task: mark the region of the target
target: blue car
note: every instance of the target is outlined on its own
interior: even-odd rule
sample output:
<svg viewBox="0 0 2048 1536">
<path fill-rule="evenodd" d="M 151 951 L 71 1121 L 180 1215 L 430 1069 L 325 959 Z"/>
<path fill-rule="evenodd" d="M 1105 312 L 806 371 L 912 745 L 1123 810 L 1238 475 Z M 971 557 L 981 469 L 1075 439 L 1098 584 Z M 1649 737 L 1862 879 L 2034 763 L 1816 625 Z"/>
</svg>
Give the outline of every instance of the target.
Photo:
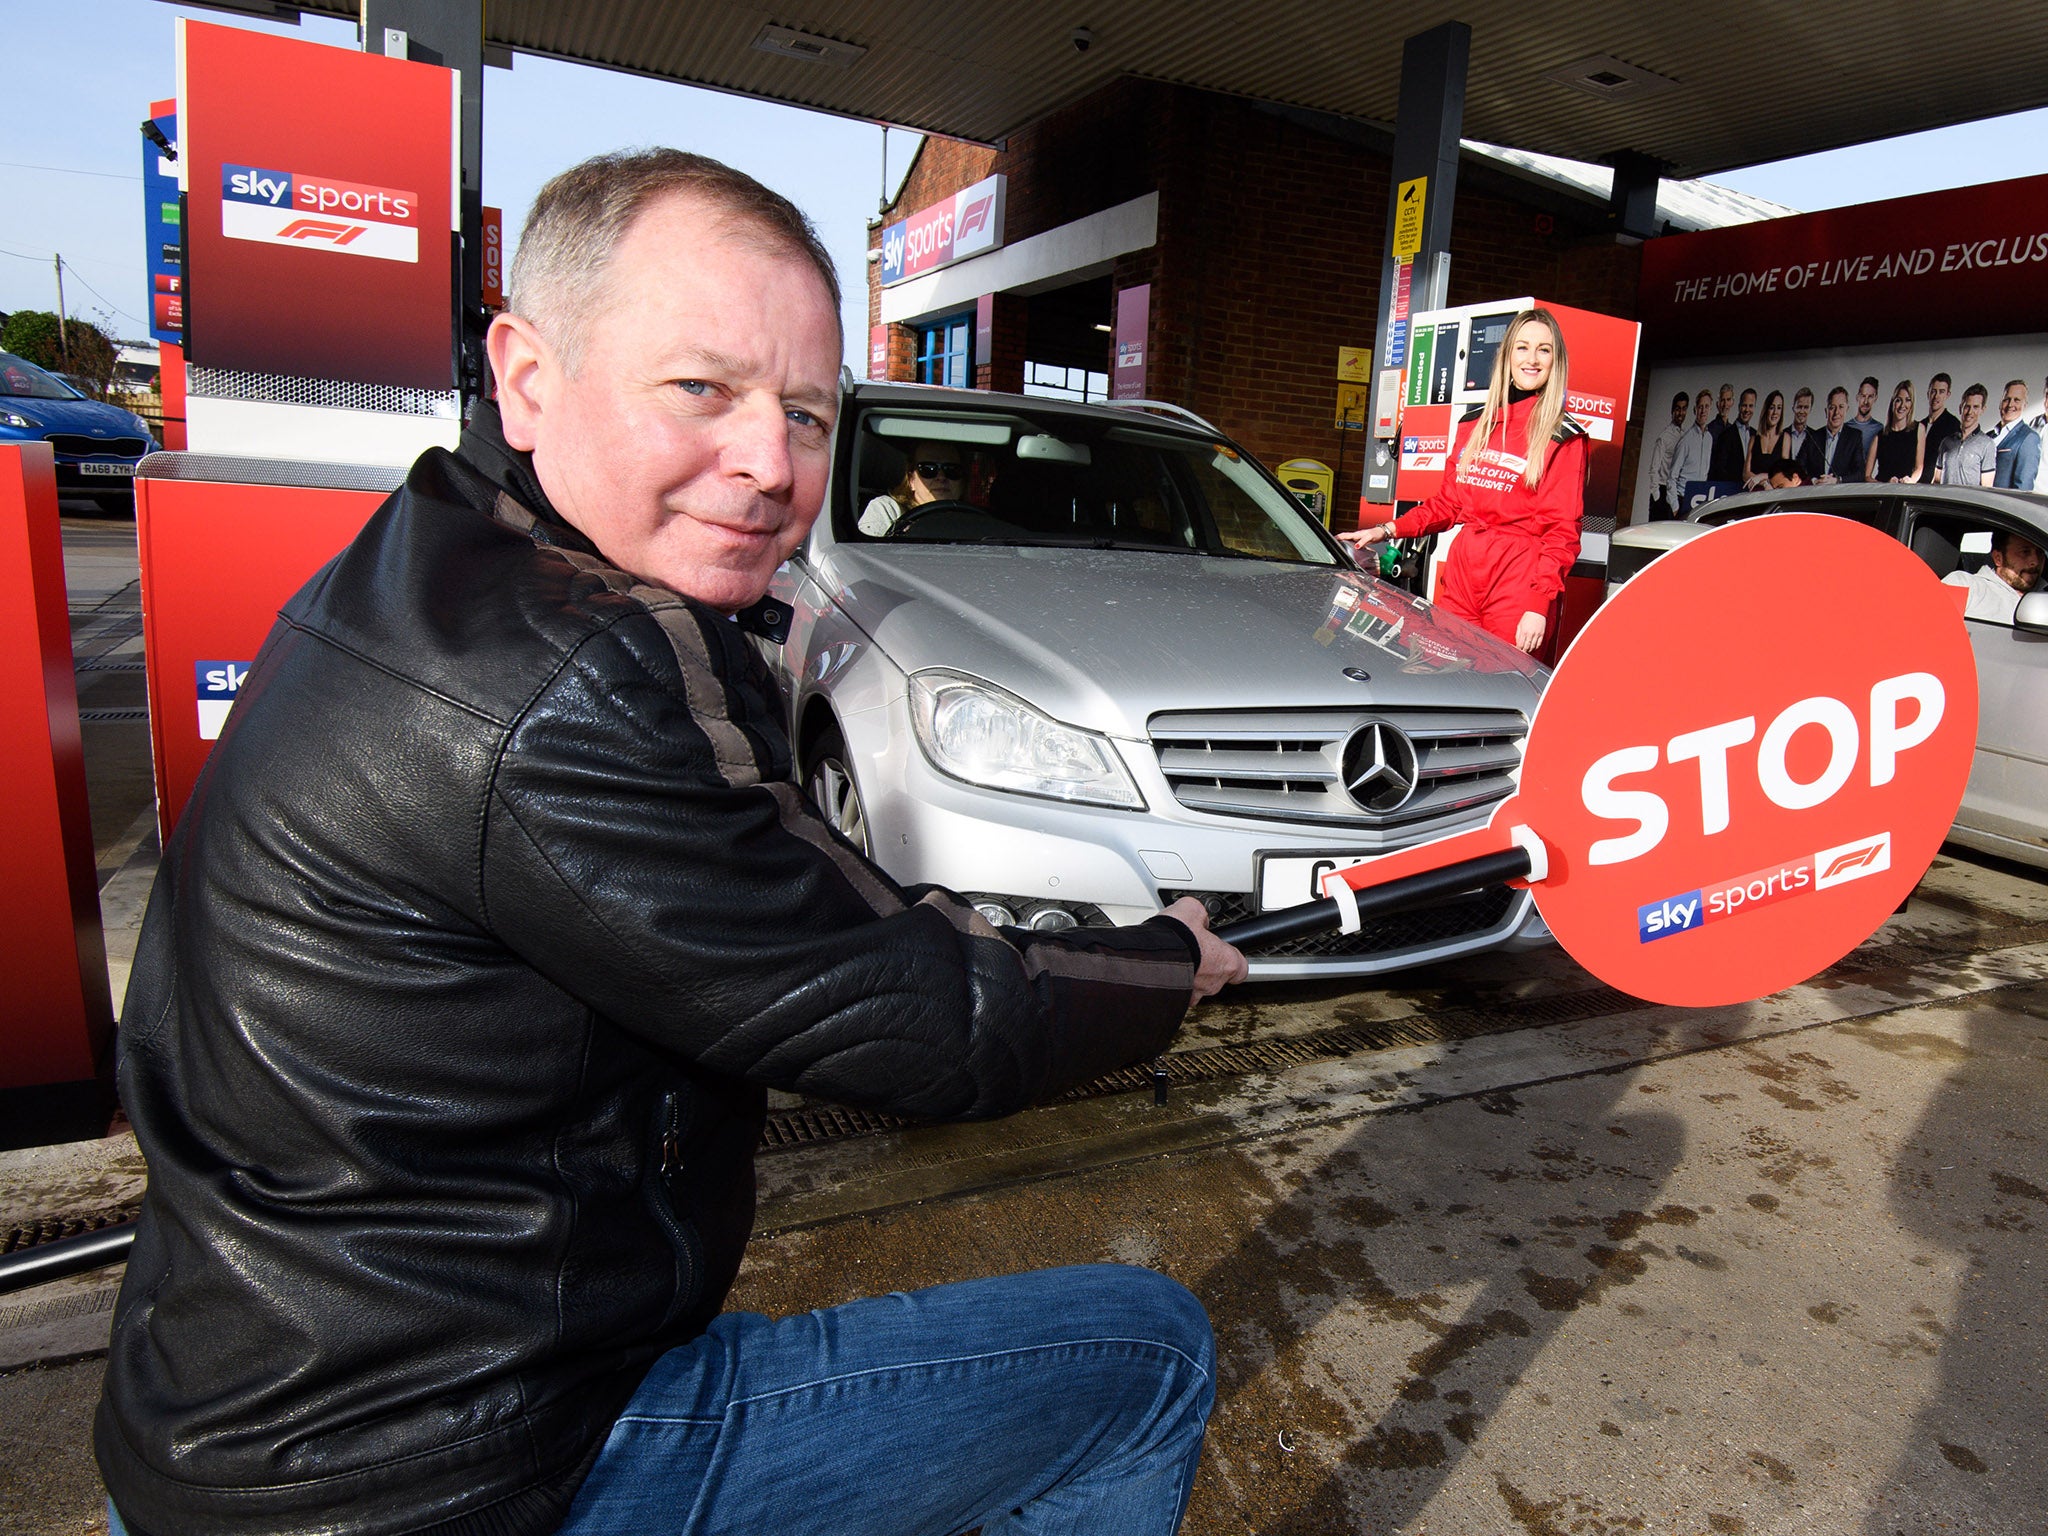
<svg viewBox="0 0 2048 1536">
<path fill-rule="evenodd" d="M 10 353 L 0 352 L 0 443 L 42 439 L 54 449 L 56 484 L 60 497 L 90 496 L 105 510 L 132 510 L 135 467 L 143 456 L 158 449 L 147 422 L 135 413 L 90 399 L 54 375 Z"/>
</svg>

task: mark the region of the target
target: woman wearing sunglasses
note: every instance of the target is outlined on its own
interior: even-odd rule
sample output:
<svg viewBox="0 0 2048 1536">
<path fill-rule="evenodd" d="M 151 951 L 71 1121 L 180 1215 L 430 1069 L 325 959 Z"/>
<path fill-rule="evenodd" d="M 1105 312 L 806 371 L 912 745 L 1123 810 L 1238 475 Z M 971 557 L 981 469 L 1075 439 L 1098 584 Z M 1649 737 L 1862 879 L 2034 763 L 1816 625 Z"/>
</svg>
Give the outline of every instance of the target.
<svg viewBox="0 0 2048 1536">
<path fill-rule="evenodd" d="M 935 442 L 917 443 L 905 468 L 904 477 L 895 489 L 872 499 L 863 510 L 858 525 L 862 532 L 872 537 L 886 536 L 910 508 L 945 501 L 958 501 L 965 495 L 966 466 L 960 445 Z"/>
</svg>

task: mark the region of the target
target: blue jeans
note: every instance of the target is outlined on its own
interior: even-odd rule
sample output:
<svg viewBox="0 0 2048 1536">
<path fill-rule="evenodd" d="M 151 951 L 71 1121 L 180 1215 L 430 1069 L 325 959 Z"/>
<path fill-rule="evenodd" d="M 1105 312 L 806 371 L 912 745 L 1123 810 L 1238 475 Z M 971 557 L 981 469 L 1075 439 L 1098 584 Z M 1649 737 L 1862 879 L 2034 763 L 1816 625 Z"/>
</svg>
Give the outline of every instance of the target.
<svg viewBox="0 0 2048 1536">
<path fill-rule="evenodd" d="M 1042 1271 L 873 1298 L 778 1321 L 753 1313 L 723 1313 L 704 1336 L 659 1358 L 618 1420 L 561 1528 L 562 1536 L 704 1536 L 782 1532 L 949 1536 L 980 1524 L 986 1536 L 1062 1536 L 1066 1533 L 1172 1536 L 1184 1515 L 1214 1394 L 1214 1338 L 1200 1303 L 1176 1282 L 1144 1269 L 1102 1265 Z M 110 1536 L 126 1536 L 110 1501 Z"/>
<path fill-rule="evenodd" d="M 980 1524 L 986 1536 L 1053 1536 L 1065 1533 L 1172 1536 L 1184 1514 L 1214 1393 L 1212 1332 L 1198 1300 L 1175 1282 L 1147 1270 L 1103 1265 L 1044 1271 L 877 1297 L 778 1321 L 747 1312 L 722 1314 L 704 1336 L 661 1357 L 620 1416 L 561 1529 L 563 1536 L 707 1536 L 790 1531 L 908 1536 L 949 1536 Z"/>
</svg>

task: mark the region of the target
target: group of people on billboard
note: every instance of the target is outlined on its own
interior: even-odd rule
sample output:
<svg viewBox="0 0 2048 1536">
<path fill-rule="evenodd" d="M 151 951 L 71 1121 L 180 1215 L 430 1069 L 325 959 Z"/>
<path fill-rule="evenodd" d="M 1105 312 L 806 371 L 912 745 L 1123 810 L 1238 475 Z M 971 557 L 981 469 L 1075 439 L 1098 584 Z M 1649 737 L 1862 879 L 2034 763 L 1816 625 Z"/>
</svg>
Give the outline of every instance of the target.
<svg viewBox="0 0 2048 1536">
<path fill-rule="evenodd" d="M 1739 491 L 1802 485 L 1871 482 L 1987 485 L 2048 492 L 2048 380 L 2037 399 L 2025 379 L 2009 380 L 1992 403 L 1991 387 L 1978 381 L 1963 388 L 1955 411 L 1948 407 L 1955 386 L 1949 372 L 1936 372 L 1927 382 L 1924 409 L 1910 378 L 1899 379 L 1881 416 L 1876 409 L 1882 384 L 1876 376 L 1864 376 L 1853 393 L 1843 384 L 1828 390 L 1818 422 L 1811 418 L 1818 398 L 1809 386 L 1794 391 L 1788 416 L 1784 392 L 1773 389 L 1759 402 L 1754 387 L 1738 392 L 1732 383 L 1672 395 L 1669 421 L 1651 446 L 1651 520 L 1682 517 L 1699 503 Z"/>
</svg>

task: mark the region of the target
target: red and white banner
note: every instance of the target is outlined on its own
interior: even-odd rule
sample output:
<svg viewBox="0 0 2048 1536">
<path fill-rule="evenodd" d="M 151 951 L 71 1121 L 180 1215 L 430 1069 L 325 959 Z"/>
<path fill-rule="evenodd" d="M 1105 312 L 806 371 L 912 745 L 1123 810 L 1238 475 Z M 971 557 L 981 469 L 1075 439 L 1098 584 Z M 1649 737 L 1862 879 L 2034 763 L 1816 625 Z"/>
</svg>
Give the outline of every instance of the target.
<svg viewBox="0 0 2048 1536">
<path fill-rule="evenodd" d="M 1113 334 L 1113 363 L 1111 377 L 1111 399 L 1147 399 L 1150 284 L 1142 284 L 1117 291 L 1116 295 Z"/>
<path fill-rule="evenodd" d="M 2037 176 L 1651 240 L 1642 247 L 1639 311 L 1647 347 L 1654 356 L 1719 355 L 1932 339 L 2015 334 L 2048 330 L 2048 176 Z"/>
<path fill-rule="evenodd" d="M 178 26 L 182 144 L 179 168 L 187 205 L 186 348 L 190 361 L 210 368 L 442 390 L 453 387 L 457 74 L 438 67 L 182 19 Z"/>
</svg>

